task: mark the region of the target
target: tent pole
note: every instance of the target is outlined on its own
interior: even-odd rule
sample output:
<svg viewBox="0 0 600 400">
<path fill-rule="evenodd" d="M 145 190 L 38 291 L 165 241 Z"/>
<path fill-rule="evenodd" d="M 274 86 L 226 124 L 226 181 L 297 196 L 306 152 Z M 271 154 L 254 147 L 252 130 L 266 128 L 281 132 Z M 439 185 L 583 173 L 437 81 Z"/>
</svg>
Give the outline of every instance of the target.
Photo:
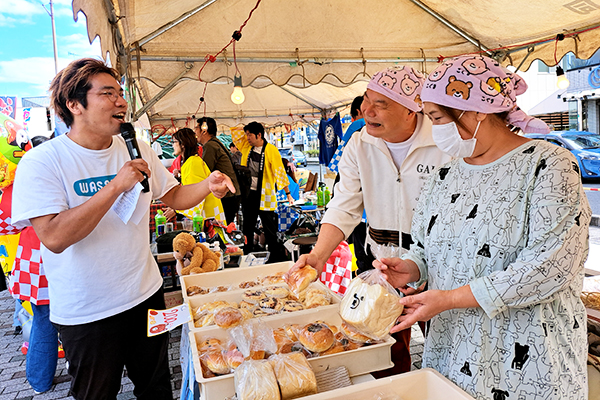
<svg viewBox="0 0 600 400">
<path fill-rule="evenodd" d="M 180 79 L 193 67 L 193 63 L 186 63 L 183 71 L 155 96 L 146 103 L 141 109 L 137 111 L 133 117 L 133 121 L 137 121 L 147 110 L 155 104 L 171 90 L 178 84 Z"/>
<path fill-rule="evenodd" d="M 175 20 L 171 21 L 164 25 L 159 28 L 153 32 L 145 36 L 139 40 L 139 45 L 140 47 L 174 27 L 183 22 L 194 15 L 210 5 L 216 2 L 218 0 L 209 0 L 195 8 L 183 14 Z M 135 47 L 131 47 L 132 52 Z"/>
<path fill-rule="evenodd" d="M 450 29 L 485 52 L 491 57 L 492 53 L 487 47 L 483 45 L 477 40 L 463 31 L 459 28 L 443 17 L 435 11 L 420 1 L 418 0 L 409 0 L 414 4 L 432 16 L 443 24 Z"/>
</svg>

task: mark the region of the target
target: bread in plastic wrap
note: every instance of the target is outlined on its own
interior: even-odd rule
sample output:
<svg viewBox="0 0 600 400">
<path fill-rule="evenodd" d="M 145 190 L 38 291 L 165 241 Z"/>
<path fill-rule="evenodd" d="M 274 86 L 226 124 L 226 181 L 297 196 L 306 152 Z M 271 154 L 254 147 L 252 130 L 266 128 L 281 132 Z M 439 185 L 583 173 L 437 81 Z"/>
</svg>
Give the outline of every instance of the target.
<svg viewBox="0 0 600 400">
<path fill-rule="evenodd" d="M 282 400 L 294 399 L 318 393 L 317 392 L 317 383 L 315 375 L 303 353 L 297 352 L 273 355 L 268 359 L 272 366 L 280 389 Z"/>
<path fill-rule="evenodd" d="M 272 366 L 267 360 L 249 360 L 242 363 L 234 372 L 234 381 L 238 400 L 281 400 L 278 384 Z"/>
<path fill-rule="evenodd" d="M 370 270 L 353 279 L 340 304 L 340 312 L 341 318 L 361 333 L 374 339 L 381 340 L 385 338 L 402 312 L 403 306 L 399 304 L 400 297 L 393 287 L 383 279 L 381 272 L 377 270 Z"/>
</svg>

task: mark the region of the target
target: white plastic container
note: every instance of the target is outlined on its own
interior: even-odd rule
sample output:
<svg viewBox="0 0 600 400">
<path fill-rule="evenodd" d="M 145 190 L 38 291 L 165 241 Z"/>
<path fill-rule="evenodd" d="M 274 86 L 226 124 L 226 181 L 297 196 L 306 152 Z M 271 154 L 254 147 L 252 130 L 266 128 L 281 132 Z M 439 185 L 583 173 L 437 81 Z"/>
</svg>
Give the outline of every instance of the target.
<svg viewBox="0 0 600 400">
<path fill-rule="evenodd" d="M 232 290 L 239 290 L 239 284 L 243 282 L 257 280 L 257 278 L 272 275 L 277 272 L 286 272 L 294 264 L 290 261 L 285 262 L 275 263 L 243 268 L 231 268 L 207 273 L 187 275 L 180 277 L 181 284 L 184 300 L 188 300 L 187 289 L 191 286 L 198 286 L 206 288 L 210 288 L 224 285 L 228 286 L 232 285 Z M 198 295 L 192 296 L 209 296 L 213 294 Z"/>
<path fill-rule="evenodd" d="M 393 366 L 391 359 L 391 347 L 396 341 L 390 336 L 384 343 L 370 345 L 354 350 L 308 359 L 310 365 L 315 373 L 341 366 L 346 366 L 351 377 L 389 368 Z M 211 378 L 203 378 L 197 347 L 197 343 L 209 338 L 215 338 L 225 341 L 229 338 L 226 330 L 213 326 L 194 331 L 189 333 L 196 379 L 199 384 L 200 392 L 200 398 L 204 400 L 222 400 L 235 395 L 234 379 L 233 374 L 224 375 Z M 267 318 L 261 318 L 262 322 L 274 329 L 293 323 L 302 325 L 321 320 L 339 327 L 342 321 L 339 315 L 337 307 L 322 307 L 299 312 L 273 315 Z"/>
<path fill-rule="evenodd" d="M 310 400 L 360 400 L 371 399 L 374 395 L 379 393 L 386 394 L 394 394 L 399 396 L 403 400 L 473 400 L 474 398 L 461 389 L 437 371 L 430 368 L 423 369 L 363 383 L 314 395 L 303 397 L 303 399 Z"/>
<path fill-rule="evenodd" d="M 207 328 L 212 326 L 198 328 L 194 326 L 193 315 L 195 309 L 201 305 L 219 300 L 230 302 L 235 302 L 239 304 L 243 299 L 242 295 L 246 289 L 237 289 L 225 292 L 217 292 L 204 295 L 199 295 L 188 297 L 186 301 L 188 304 L 192 319 L 188 324 L 191 331 L 194 331 Z M 341 297 L 332 291 L 320 281 L 317 281 L 310 284 L 310 288 L 317 288 L 325 291 L 331 296 L 331 304 L 326 306 L 317 307 L 316 309 L 322 310 L 324 308 L 334 308 L 336 311 L 339 310 L 339 305 L 341 301 Z M 274 314 L 270 316 L 261 317 L 263 320 L 282 315 L 298 315 L 312 311 L 313 309 L 304 310 Z"/>
</svg>

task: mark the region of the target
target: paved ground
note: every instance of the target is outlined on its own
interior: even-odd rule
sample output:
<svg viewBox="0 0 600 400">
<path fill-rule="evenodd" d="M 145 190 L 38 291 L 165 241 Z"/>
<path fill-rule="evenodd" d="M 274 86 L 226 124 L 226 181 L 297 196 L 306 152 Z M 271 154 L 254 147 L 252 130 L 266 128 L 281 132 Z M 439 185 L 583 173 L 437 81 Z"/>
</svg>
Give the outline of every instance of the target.
<svg viewBox="0 0 600 400">
<path fill-rule="evenodd" d="M 67 373 L 64 359 L 59 359 L 58 365 L 54 380 L 54 384 L 50 391 L 36 396 L 25 378 L 25 357 L 20 351 L 23 340 L 22 335 L 14 335 L 14 330 L 12 326 L 14 307 L 14 301 L 7 291 L 2 291 L 0 295 L 0 400 L 25 400 L 74 399 L 68 395 L 70 384 L 70 378 Z M 170 333 L 169 355 L 172 379 L 173 394 L 175 399 L 179 398 L 181 385 L 181 368 L 179 362 L 179 348 L 181 329 L 177 329 Z M 121 390 L 117 398 L 119 400 L 135 399 L 133 392 L 133 385 L 124 372 Z"/>
<path fill-rule="evenodd" d="M 21 335 L 14 335 L 12 324 L 14 308 L 14 301 L 7 291 L 0 292 L 0 400 L 27 400 L 72 399 L 68 394 L 70 383 L 70 378 L 67 374 L 64 359 L 59 359 L 58 367 L 56 373 L 53 386 L 50 391 L 36 396 L 25 379 L 25 368 L 26 358 L 20 351 L 23 340 Z M 173 395 L 174 399 L 178 399 L 180 395 L 181 382 L 182 376 L 179 361 L 179 353 L 181 329 L 177 328 L 170 333 L 169 355 L 172 378 Z M 413 329 L 413 339 L 411 343 L 411 351 L 413 363 L 413 369 L 421 368 L 421 356 L 423 349 L 423 337 L 416 325 Z M 117 400 L 123 400 L 134 399 L 133 391 L 133 385 L 124 372 L 121 390 Z"/>
</svg>

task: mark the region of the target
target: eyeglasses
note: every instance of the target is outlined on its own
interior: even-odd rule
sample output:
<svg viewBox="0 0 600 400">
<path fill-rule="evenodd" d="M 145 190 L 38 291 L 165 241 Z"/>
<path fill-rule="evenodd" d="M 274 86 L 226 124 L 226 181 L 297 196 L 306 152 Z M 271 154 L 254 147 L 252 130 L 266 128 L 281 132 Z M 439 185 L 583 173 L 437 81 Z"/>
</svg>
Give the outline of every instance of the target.
<svg viewBox="0 0 600 400">
<path fill-rule="evenodd" d="M 124 92 L 119 93 L 114 90 L 106 90 L 96 93 L 100 96 L 106 96 L 110 101 L 115 102 L 116 102 L 118 98 L 124 99 Z"/>
</svg>

